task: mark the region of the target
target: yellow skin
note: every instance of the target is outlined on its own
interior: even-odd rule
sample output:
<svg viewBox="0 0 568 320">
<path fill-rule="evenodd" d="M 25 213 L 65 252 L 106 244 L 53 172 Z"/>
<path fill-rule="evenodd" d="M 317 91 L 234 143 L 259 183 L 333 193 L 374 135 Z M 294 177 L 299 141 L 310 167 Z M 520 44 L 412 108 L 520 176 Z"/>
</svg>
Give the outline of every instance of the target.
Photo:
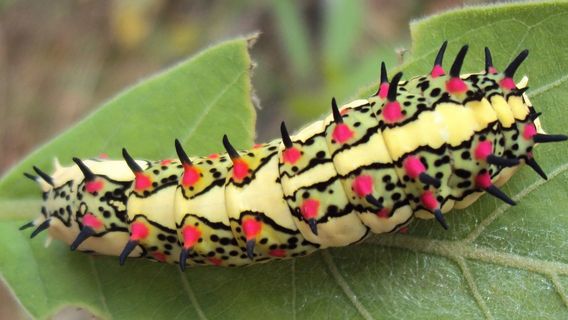
<svg viewBox="0 0 568 320">
<path fill-rule="evenodd" d="M 483 193 L 475 185 L 475 174 L 487 170 L 496 186 L 505 183 L 517 168 L 500 168 L 480 160 L 465 159 L 464 152 L 473 154 L 481 138 L 495 142 L 494 154 L 501 156 L 510 151 L 520 158 L 533 147 L 533 141 L 524 141 L 518 134 L 529 120 L 532 108 L 523 90 L 497 90 L 499 94 L 466 101 L 466 93 L 452 95 L 449 102 L 439 102 L 429 93 L 434 88 L 443 88 L 448 76 L 432 78 L 428 76 L 399 83 L 397 100 L 405 111 L 404 118 L 391 125 L 385 122 L 384 109 L 387 100 L 378 96 L 353 101 L 339 108 L 348 135 L 336 135 L 337 123 L 332 115 L 311 124 L 290 137 L 297 155 L 285 154 L 291 148 L 279 139 L 239 153 L 240 171 L 227 154 L 192 158 L 190 170 L 178 159 L 153 162 L 137 161 L 151 185 L 138 190 L 133 172 L 123 161 L 85 160 L 85 164 L 105 185 L 95 196 L 84 190 L 85 178 L 77 166 L 57 167 L 52 176 L 54 187 L 39 179 L 45 195 L 44 212 L 34 223 L 38 225 L 49 218 L 49 235 L 71 244 L 79 233 L 84 222 L 84 214 L 91 213 L 101 224 L 93 235 L 79 245 L 78 250 L 119 256 L 129 239 L 138 241 L 130 257 L 144 256 L 159 261 L 178 263 L 184 241 L 192 241 L 186 265 L 203 264 L 233 266 L 306 255 L 320 248 L 349 245 L 360 241 L 371 233 L 394 232 L 407 225 L 413 217 L 432 218 L 434 212 L 420 201 L 421 195 L 427 190 L 438 196 L 441 212 L 468 206 Z M 410 155 L 419 157 L 428 164 L 427 173 L 438 178 L 442 185 L 438 188 L 408 177 L 403 161 Z M 380 207 L 363 196 L 355 186 L 361 176 L 370 178 L 370 195 L 381 202 Z M 473 76 L 498 82 L 502 75 L 480 73 Z M 470 88 L 476 84 L 469 74 L 461 77 Z M 416 85 L 425 79 L 431 84 L 428 90 L 422 90 Z M 455 175 L 456 170 L 471 172 L 471 177 L 462 178 Z M 186 237 L 186 230 L 197 230 L 197 238 Z M 138 223 L 144 231 L 133 230 L 133 223 Z M 253 228 L 245 227 L 245 220 L 252 221 Z M 247 242 L 255 245 L 247 255 Z M 524 88 L 527 82 L 525 78 L 517 87 Z M 542 132 L 537 120 L 533 120 L 538 131 Z M 517 144 L 514 152 L 510 150 L 513 143 Z M 427 108 L 416 107 L 423 103 Z"/>
</svg>

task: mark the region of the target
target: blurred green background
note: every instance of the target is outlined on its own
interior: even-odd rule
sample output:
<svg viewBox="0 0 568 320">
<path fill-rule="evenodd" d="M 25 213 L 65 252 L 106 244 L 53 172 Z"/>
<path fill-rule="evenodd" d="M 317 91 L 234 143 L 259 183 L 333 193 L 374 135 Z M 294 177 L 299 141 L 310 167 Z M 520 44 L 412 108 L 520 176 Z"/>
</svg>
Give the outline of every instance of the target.
<svg viewBox="0 0 568 320">
<path fill-rule="evenodd" d="M 353 98 L 358 90 L 377 79 L 381 60 L 392 66 L 401 62 L 409 45 L 408 23 L 413 19 L 469 4 L 493 3 L 502 1 L 418 0 L 364 0 L 342 1 L 338 0 L 274 1 L 172 1 L 150 0 L 126 1 L 65 0 L 51 1 L 0 0 L 0 175 L 37 146 L 49 140 L 125 87 L 196 52 L 212 43 L 238 35 L 261 32 L 261 36 L 252 50 L 252 56 L 258 65 L 254 72 L 253 83 L 259 103 L 257 130 L 259 142 L 277 136 L 280 120 L 286 120 L 289 128 L 298 129 L 306 122 L 319 117 L 327 110 L 332 96 L 343 102 Z M 16 308 L 7 306 L 7 295 L 0 286 L 0 319 L 13 318 Z"/>
</svg>

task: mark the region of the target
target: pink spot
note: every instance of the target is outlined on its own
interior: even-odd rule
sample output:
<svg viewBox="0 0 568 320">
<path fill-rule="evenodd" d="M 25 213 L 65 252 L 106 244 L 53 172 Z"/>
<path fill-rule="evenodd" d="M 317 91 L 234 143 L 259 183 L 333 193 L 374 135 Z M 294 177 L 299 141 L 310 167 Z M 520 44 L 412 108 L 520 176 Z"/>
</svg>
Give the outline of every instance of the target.
<svg viewBox="0 0 568 320">
<path fill-rule="evenodd" d="M 170 164 L 173 161 L 170 159 L 165 159 L 160 162 L 160 163 L 162 166 L 166 166 Z"/>
<path fill-rule="evenodd" d="M 244 178 L 248 176 L 249 172 L 248 173 L 249 168 L 248 164 L 242 159 L 238 158 L 240 159 L 235 159 L 233 162 L 233 178 L 239 181 L 244 179 Z"/>
<path fill-rule="evenodd" d="M 491 175 L 490 177 L 489 173 L 485 172 L 486 173 L 482 173 L 478 174 L 475 180 L 478 187 L 482 189 L 485 189 L 491 186 L 492 184 Z"/>
<path fill-rule="evenodd" d="M 389 218 L 390 210 L 386 208 L 382 208 L 378 213 L 377 211 L 377 216 L 380 218 Z"/>
<path fill-rule="evenodd" d="M 102 154 L 99 154 L 99 158 L 104 159 L 108 159 L 109 155 L 108 157 L 108 154 L 104 153 L 100 153 Z"/>
<path fill-rule="evenodd" d="M 426 170 L 424 165 L 416 156 L 410 155 L 405 160 L 403 164 L 405 171 L 410 178 L 415 179 L 422 173 Z"/>
<path fill-rule="evenodd" d="M 488 70 L 489 72 L 489 74 L 497 74 L 498 72 L 496 68 L 492 66 L 490 66 Z"/>
<path fill-rule="evenodd" d="M 301 152 L 296 148 L 295 147 L 291 147 L 284 150 L 282 154 L 283 158 L 283 162 L 287 163 L 292 164 L 296 163 L 301 156 Z"/>
<path fill-rule="evenodd" d="M 308 199 L 304 201 L 303 202 L 300 209 L 301 209 L 302 216 L 306 219 L 312 219 L 317 217 L 319 209 L 320 203 L 318 200 L 312 199 Z"/>
<path fill-rule="evenodd" d="M 344 143 L 353 137 L 353 133 L 349 127 L 349 126 L 343 123 L 341 123 L 336 125 L 334 129 L 332 134 L 332 138 L 339 143 L 343 144 Z"/>
<path fill-rule="evenodd" d="M 378 96 L 383 99 L 384 99 L 387 97 L 389 88 L 389 84 L 390 83 L 386 82 L 381 84 L 380 85 L 378 93 Z"/>
<path fill-rule="evenodd" d="M 458 77 L 452 77 L 451 79 L 446 82 L 446 87 L 447 91 L 451 94 L 457 94 L 461 93 L 466 92 L 468 88 L 466 84 L 463 80 Z"/>
<path fill-rule="evenodd" d="M 426 190 L 421 196 L 421 201 L 425 208 L 430 209 L 428 210 L 433 210 L 438 208 L 439 204 L 436 198 L 433 193 L 429 190 Z"/>
<path fill-rule="evenodd" d="M 137 240 L 144 239 L 148 236 L 149 232 L 148 228 L 144 223 L 140 222 L 134 222 L 131 226 L 131 234 L 130 239 L 133 240 Z"/>
<path fill-rule="evenodd" d="M 91 228 L 95 230 L 97 230 L 103 227 L 103 225 L 102 221 L 91 213 L 88 213 L 83 216 L 82 221 L 83 225 Z"/>
<path fill-rule="evenodd" d="M 215 266 L 219 266 L 221 265 L 223 261 L 220 259 L 215 257 L 212 257 L 208 258 L 208 260 L 211 264 Z"/>
<path fill-rule="evenodd" d="M 491 142 L 486 140 L 487 141 L 483 141 L 479 142 L 474 152 L 474 155 L 477 160 L 485 160 L 492 152 L 492 144 Z"/>
<path fill-rule="evenodd" d="M 97 179 L 93 181 L 89 181 L 85 183 L 85 190 L 90 193 L 92 194 L 99 191 L 103 188 L 105 182 L 99 179 Z"/>
<path fill-rule="evenodd" d="M 165 262 L 167 258 L 165 254 L 161 252 L 153 252 L 152 255 L 156 260 L 161 262 Z"/>
<path fill-rule="evenodd" d="M 405 226 L 406 227 L 401 227 L 398 231 L 398 233 L 403 234 L 407 234 L 409 232 L 409 228 Z"/>
<path fill-rule="evenodd" d="M 341 115 L 345 115 L 345 114 L 349 113 L 350 109 L 351 108 L 343 108 L 345 109 L 341 109 L 340 112 Z"/>
<path fill-rule="evenodd" d="M 537 133 L 537 131 L 535 126 L 533 123 L 529 123 L 527 124 L 526 124 L 523 130 L 523 137 L 527 140 L 529 140 L 533 138 Z"/>
<path fill-rule="evenodd" d="M 513 79 L 509 77 L 504 77 L 500 82 L 501 89 L 502 88 L 507 90 L 511 90 L 516 88 L 516 85 Z"/>
<path fill-rule="evenodd" d="M 209 159 L 215 159 L 219 158 L 219 154 L 215 153 L 213 154 L 209 154 L 211 155 L 207 156 Z"/>
<path fill-rule="evenodd" d="M 286 250 L 282 249 L 273 249 L 275 250 L 271 250 L 269 253 L 270 256 L 279 257 L 285 257 L 286 255 Z"/>
<path fill-rule="evenodd" d="M 431 77 L 434 78 L 438 77 L 445 74 L 445 72 L 441 65 L 435 65 L 432 70 L 431 73 Z"/>
<path fill-rule="evenodd" d="M 198 228 L 191 226 L 185 226 L 182 230 L 183 241 L 184 241 L 183 246 L 186 250 L 194 246 L 198 241 L 201 237 L 201 232 Z"/>
<path fill-rule="evenodd" d="M 186 187 L 189 187 L 195 185 L 200 178 L 200 174 L 199 169 L 192 165 L 184 165 L 184 171 L 182 179 L 182 185 Z"/>
<path fill-rule="evenodd" d="M 253 145 L 253 149 L 257 149 L 263 146 L 263 144 L 257 143 Z"/>
<path fill-rule="evenodd" d="M 262 229 L 262 223 L 254 218 L 247 218 L 243 220 L 242 225 L 243 231 L 245 235 L 247 241 L 253 239 L 259 235 Z"/>
<path fill-rule="evenodd" d="M 398 121 L 402 119 L 403 117 L 402 111 L 400 105 L 397 101 L 393 101 L 391 102 L 387 102 L 383 110 L 383 117 L 385 121 L 389 123 L 393 123 Z"/>
<path fill-rule="evenodd" d="M 139 191 L 147 189 L 151 187 L 152 186 L 152 182 L 151 178 L 143 173 L 139 172 L 135 174 L 135 190 Z"/>
<path fill-rule="evenodd" d="M 360 197 L 364 197 L 372 193 L 373 187 L 373 180 L 371 176 L 367 175 L 363 175 L 355 178 L 352 183 L 352 187 L 356 194 Z"/>
</svg>

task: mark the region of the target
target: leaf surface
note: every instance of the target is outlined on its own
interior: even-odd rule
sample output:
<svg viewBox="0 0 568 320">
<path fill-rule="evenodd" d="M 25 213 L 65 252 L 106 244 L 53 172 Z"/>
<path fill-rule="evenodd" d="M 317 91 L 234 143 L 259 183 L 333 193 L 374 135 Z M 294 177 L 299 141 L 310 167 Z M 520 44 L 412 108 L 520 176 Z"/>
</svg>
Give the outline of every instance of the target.
<svg viewBox="0 0 568 320">
<path fill-rule="evenodd" d="M 207 267 L 190 269 L 183 275 L 173 266 L 131 260 L 122 269 L 113 257 L 90 257 L 70 253 L 61 242 L 44 249 L 39 241 L 28 241 L 24 233 L 17 231 L 16 211 L 20 195 L 28 195 L 29 187 L 18 187 L 14 174 L 31 163 L 60 153 L 86 155 L 89 149 L 64 150 L 76 146 L 79 138 L 41 149 L 0 183 L 2 193 L 14 189 L 9 195 L 13 209 L 6 214 L 1 205 L 0 242 L 0 271 L 24 306 L 35 316 L 45 317 L 63 304 L 80 304 L 100 316 L 121 319 L 145 317 L 219 319 L 290 319 L 317 318 L 442 319 L 469 318 L 524 319 L 564 319 L 568 317 L 568 211 L 568 143 L 538 146 L 534 154 L 550 177 L 548 181 L 539 180 L 538 176 L 525 167 L 502 189 L 520 203 L 512 208 L 486 195 L 468 209 L 454 212 L 446 218 L 452 229 L 446 233 L 433 221 L 420 221 L 413 224 L 408 235 L 379 235 L 358 246 L 325 250 L 306 258 L 233 269 Z M 463 43 L 471 44 L 464 71 L 477 71 L 483 69 L 483 46 L 492 48 L 496 67 L 502 70 L 511 59 L 524 48 L 530 49 L 530 55 L 517 74 L 530 74 L 530 97 L 537 110 L 543 112 L 542 121 L 546 130 L 552 133 L 567 133 L 564 119 L 568 114 L 568 38 L 564 34 L 568 27 L 568 3 L 547 2 L 470 8 L 433 17 L 412 24 L 412 54 L 401 68 L 408 76 L 429 72 L 439 45 L 446 39 L 450 41 L 444 66 L 448 66 Z M 192 151 L 212 148 L 208 138 L 213 125 L 171 133 L 182 121 L 178 115 L 176 125 L 156 132 L 152 138 L 124 137 L 118 143 L 114 134 L 99 145 L 118 151 L 120 145 L 132 145 L 132 153 L 148 157 L 170 155 L 172 150 L 162 145 L 176 134 L 195 132 L 187 140 Z M 243 77 L 247 77 L 248 58 L 244 41 L 232 43 L 240 49 L 222 53 L 234 57 L 232 61 Z M 252 135 L 246 121 L 233 119 L 232 123 L 245 123 L 237 131 L 244 135 L 233 139 L 246 146 Z M 244 93 L 232 95 L 233 108 L 238 108 L 250 90 L 247 78 Z M 231 81 L 214 79 L 230 70 L 204 73 L 205 80 L 225 84 Z M 135 95 L 124 102 L 126 106 L 147 101 L 152 96 L 148 93 L 140 98 Z M 219 109 L 214 120 L 219 121 L 222 116 L 239 116 Z M 87 131 L 97 126 L 85 126 L 85 122 L 72 130 Z M 173 90 L 161 98 L 175 96 L 181 92 Z M 108 113 L 107 117 L 124 119 L 120 114 Z M 148 113 L 138 115 L 134 110 L 129 116 L 143 118 Z"/>
</svg>

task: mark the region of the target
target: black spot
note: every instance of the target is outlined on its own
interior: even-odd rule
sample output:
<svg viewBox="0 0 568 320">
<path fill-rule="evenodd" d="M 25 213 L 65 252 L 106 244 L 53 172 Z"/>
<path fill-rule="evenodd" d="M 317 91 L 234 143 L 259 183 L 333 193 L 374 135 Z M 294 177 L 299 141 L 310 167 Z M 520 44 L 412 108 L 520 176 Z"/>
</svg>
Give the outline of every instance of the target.
<svg viewBox="0 0 568 320">
<path fill-rule="evenodd" d="M 225 250 L 221 247 L 217 247 L 215 250 L 216 252 L 221 254 L 225 253 Z"/>
<path fill-rule="evenodd" d="M 467 180 L 463 181 L 457 184 L 457 187 L 460 188 L 465 189 L 470 187 L 471 185 L 471 181 Z"/>
<path fill-rule="evenodd" d="M 471 157 L 471 155 L 469 151 L 465 151 L 461 153 L 461 158 L 464 160 L 469 160 Z"/>
<path fill-rule="evenodd" d="M 327 213 L 331 215 L 333 215 L 337 214 L 338 210 L 339 210 L 337 206 L 335 205 L 329 205 L 327 209 Z"/>
<path fill-rule="evenodd" d="M 164 241 L 166 240 L 166 236 L 165 235 L 160 233 L 161 234 L 158 234 L 157 238 L 159 239 L 157 240 Z"/>
<path fill-rule="evenodd" d="M 463 169 L 455 169 L 454 172 L 458 177 L 463 178 L 469 178 L 471 176 L 471 172 L 468 171 Z"/>
<path fill-rule="evenodd" d="M 263 238 L 258 242 L 263 245 L 268 243 L 268 239 L 267 238 Z"/>
<path fill-rule="evenodd" d="M 441 89 L 439 88 L 435 88 L 431 90 L 430 95 L 432 97 L 436 97 L 440 95 Z"/>
<path fill-rule="evenodd" d="M 325 151 L 319 151 L 316 153 L 316 157 L 319 158 L 324 158 L 326 154 L 325 155 Z"/>
<path fill-rule="evenodd" d="M 445 156 L 436 160 L 435 159 L 434 165 L 437 167 L 439 167 L 446 163 L 449 163 L 450 161 L 450 160 L 449 156 Z"/>
<path fill-rule="evenodd" d="M 215 242 L 219 241 L 219 237 L 216 235 L 214 234 L 210 236 L 210 240 L 214 242 Z"/>
<path fill-rule="evenodd" d="M 177 238 L 175 236 L 169 235 L 170 236 L 166 236 L 168 237 L 166 238 L 169 243 L 175 243 L 177 242 Z"/>
</svg>

